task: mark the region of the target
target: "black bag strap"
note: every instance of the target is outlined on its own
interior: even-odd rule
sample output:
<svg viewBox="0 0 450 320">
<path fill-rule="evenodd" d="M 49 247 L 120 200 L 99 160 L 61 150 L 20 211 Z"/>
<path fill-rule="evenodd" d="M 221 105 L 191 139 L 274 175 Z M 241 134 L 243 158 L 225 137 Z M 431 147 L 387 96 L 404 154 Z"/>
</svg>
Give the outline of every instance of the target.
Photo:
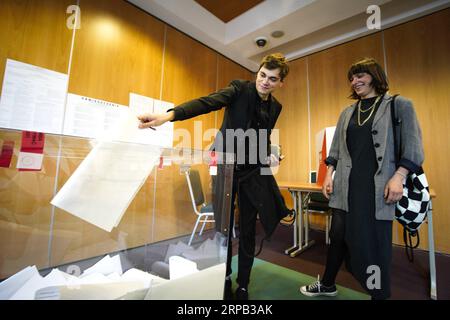
<svg viewBox="0 0 450 320">
<path fill-rule="evenodd" d="M 404 226 L 403 233 L 403 237 L 405 245 L 406 254 L 408 259 L 410 262 L 414 262 L 414 253 L 413 249 L 417 248 L 418 247 L 420 243 L 420 239 L 419 234 L 416 230 L 416 232 L 412 232 L 408 230 Z M 413 237 L 417 237 L 417 241 L 415 245 L 412 244 L 412 239 Z"/>
<path fill-rule="evenodd" d="M 394 141 L 394 145 L 395 159 L 396 165 L 399 163 L 400 159 L 400 142 L 399 140 L 401 136 L 400 133 L 400 128 L 401 120 L 397 118 L 396 114 L 395 101 L 398 94 L 397 94 L 392 97 L 392 98 L 390 106 L 391 113 L 392 125 Z"/>
</svg>

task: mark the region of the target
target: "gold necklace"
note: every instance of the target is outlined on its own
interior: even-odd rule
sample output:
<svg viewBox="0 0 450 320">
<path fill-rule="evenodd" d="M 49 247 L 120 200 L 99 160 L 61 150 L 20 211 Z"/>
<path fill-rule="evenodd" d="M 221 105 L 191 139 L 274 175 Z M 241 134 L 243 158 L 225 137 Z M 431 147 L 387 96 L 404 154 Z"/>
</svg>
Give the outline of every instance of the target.
<svg viewBox="0 0 450 320">
<path fill-rule="evenodd" d="M 366 110 L 362 110 L 361 107 L 361 99 L 358 103 L 358 124 L 359 126 L 363 126 L 371 117 L 374 112 L 375 108 L 375 107 L 381 96 L 378 96 L 374 103 L 367 109 Z M 369 111 L 370 109 L 371 111 L 368 117 L 361 123 L 361 113 L 364 113 Z"/>
</svg>

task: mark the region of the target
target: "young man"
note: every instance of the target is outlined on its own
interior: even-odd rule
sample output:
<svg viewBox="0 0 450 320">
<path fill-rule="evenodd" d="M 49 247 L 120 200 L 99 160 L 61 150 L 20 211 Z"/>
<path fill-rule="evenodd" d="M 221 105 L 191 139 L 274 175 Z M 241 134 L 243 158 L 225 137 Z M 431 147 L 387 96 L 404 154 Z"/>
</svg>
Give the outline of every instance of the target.
<svg viewBox="0 0 450 320">
<path fill-rule="evenodd" d="M 168 121 L 179 121 L 187 119 L 226 107 L 222 126 L 215 139 L 214 150 L 221 152 L 235 152 L 237 160 L 235 167 L 233 180 L 232 213 L 234 212 L 234 200 L 239 189 L 238 202 L 240 218 L 238 269 L 237 281 L 240 287 L 236 290 L 236 298 L 242 300 L 248 300 L 248 287 L 251 269 L 253 264 L 255 247 L 255 226 L 258 212 L 267 234 L 271 234 L 281 218 L 290 212 L 286 207 L 273 177 L 266 178 L 261 176 L 261 169 L 270 165 L 277 164 L 278 160 L 270 152 L 270 134 L 282 109 L 281 104 L 272 96 L 272 92 L 283 86 L 283 82 L 289 71 L 286 59 L 281 53 L 275 53 L 262 58 L 255 82 L 239 80 L 233 80 L 229 86 L 207 96 L 189 101 L 178 106 L 164 114 L 145 114 L 138 117 L 141 122 L 139 128 L 147 128 L 161 125 Z M 227 267 L 227 277 L 225 285 L 225 298 L 231 298 L 231 232 L 229 232 Z M 251 136 L 256 137 L 256 144 L 249 141 Z M 257 186 L 263 184 L 268 187 L 258 189 Z M 235 215 L 231 214 L 231 220 Z"/>
</svg>

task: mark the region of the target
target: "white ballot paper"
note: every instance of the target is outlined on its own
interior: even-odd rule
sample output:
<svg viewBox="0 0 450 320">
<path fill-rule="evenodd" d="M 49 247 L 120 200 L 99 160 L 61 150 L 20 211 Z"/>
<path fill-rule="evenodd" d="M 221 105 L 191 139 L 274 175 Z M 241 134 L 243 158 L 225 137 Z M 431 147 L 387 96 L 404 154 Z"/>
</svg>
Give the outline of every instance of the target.
<svg viewBox="0 0 450 320">
<path fill-rule="evenodd" d="M 127 142 L 142 134 L 143 129 L 138 129 L 137 124 L 138 120 L 130 114 L 123 119 L 123 123 L 118 126 L 115 134 L 111 132 L 115 141 L 100 141 L 88 155 L 52 200 L 51 204 L 96 226 L 109 232 L 118 225 L 124 213 L 155 165 L 159 163 L 161 148 L 157 146 Z"/>
<path fill-rule="evenodd" d="M 146 113 L 166 113 L 170 109 L 174 107 L 174 104 L 169 102 L 154 99 L 144 96 L 133 93 L 130 93 L 129 104 L 130 110 L 137 116 Z M 154 145 L 158 145 L 165 148 L 173 148 L 174 122 L 167 122 L 162 125 L 154 128 L 156 130 L 148 129 L 145 130 L 152 130 L 152 133 L 149 138 L 151 140 L 146 142 Z"/>
</svg>

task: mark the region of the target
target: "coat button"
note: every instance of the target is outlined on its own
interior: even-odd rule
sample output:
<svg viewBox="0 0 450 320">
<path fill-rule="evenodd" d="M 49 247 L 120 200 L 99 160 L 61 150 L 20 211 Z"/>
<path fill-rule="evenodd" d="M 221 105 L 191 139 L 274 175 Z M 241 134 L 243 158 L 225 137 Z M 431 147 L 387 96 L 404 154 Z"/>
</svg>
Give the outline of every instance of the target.
<svg viewBox="0 0 450 320">
<path fill-rule="evenodd" d="M 382 159 L 381 155 L 380 157 L 377 158 L 378 161 L 381 161 Z"/>
<path fill-rule="evenodd" d="M 373 130 L 372 133 L 373 135 L 377 135 L 378 133 L 378 131 L 377 130 Z"/>
<path fill-rule="evenodd" d="M 375 143 L 374 146 L 376 148 L 380 147 L 380 144 L 379 143 Z"/>
</svg>

